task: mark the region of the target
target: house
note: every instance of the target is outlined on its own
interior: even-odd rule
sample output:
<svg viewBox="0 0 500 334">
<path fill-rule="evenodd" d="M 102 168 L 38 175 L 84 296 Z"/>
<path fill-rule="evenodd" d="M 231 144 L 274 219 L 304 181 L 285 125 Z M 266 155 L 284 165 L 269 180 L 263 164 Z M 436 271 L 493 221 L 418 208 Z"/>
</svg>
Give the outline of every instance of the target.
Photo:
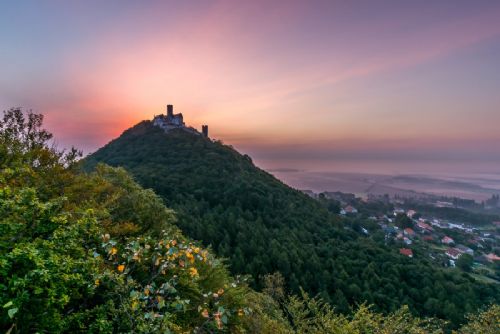
<svg viewBox="0 0 500 334">
<path fill-rule="evenodd" d="M 413 253 L 411 249 L 406 248 L 402 248 L 399 250 L 400 254 L 401 254 L 411 258 L 413 257 Z"/>
<path fill-rule="evenodd" d="M 456 260 L 463 254 L 457 250 L 458 249 L 452 248 L 448 248 L 445 253 L 447 256 L 454 260 Z"/>
<path fill-rule="evenodd" d="M 468 254 L 472 256 L 474 255 L 474 251 L 470 248 L 463 245 L 457 245 L 455 248 L 460 252 L 463 254 Z"/>
<path fill-rule="evenodd" d="M 427 242 L 432 241 L 434 240 L 434 237 L 431 235 L 427 235 L 423 237 L 424 242 L 425 241 L 429 241 Z"/>
<path fill-rule="evenodd" d="M 395 210 L 394 208 L 393 215 L 396 216 L 399 214 L 404 214 L 405 212 L 405 210 L 400 208 L 396 208 Z"/>
<path fill-rule="evenodd" d="M 429 232 L 433 231 L 433 228 L 428 224 L 424 222 L 420 221 L 417 224 L 418 228 L 420 229 L 422 233 Z"/>
<path fill-rule="evenodd" d="M 415 210 L 411 210 L 411 209 L 406 212 L 408 213 L 406 213 L 409 218 L 413 218 L 413 217 L 417 212 Z"/>
<path fill-rule="evenodd" d="M 493 253 L 490 253 L 486 255 L 487 259 L 491 262 L 498 261 L 500 261 L 500 257 Z"/>
<path fill-rule="evenodd" d="M 446 229 L 450 228 L 449 223 L 447 222 L 442 221 L 437 225 L 441 228 Z"/>
<path fill-rule="evenodd" d="M 450 237 L 446 236 L 442 238 L 441 242 L 444 244 L 449 244 L 447 245 L 454 243 L 454 240 Z"/>
<path fill-rule="evenodd" d="M 406 245 L 410 245 L 412 244 L 412 240 L 406 237 L 405 238 L 404 236 L 403 241 Z"/>
<path fill-rule="evenodd" d="M 346 214 L 354 214 L 358 213 L 358 210 L 352 206 L 350 205 L 349 205 L 345 207 L 344 210 Z"/>
<path fill-rule="evenodd" d="M 439 219 L 433 219 L 430 223 L 432 224 L 430 225 L 436 226 L 440 226 L 440 222 L 441 223 Z"/>
<path fill-rule="evenodd" d="M 409 228 L 405 228 L 404 231 L 404 235 L 406 235 L 410 237 L 416 236 L 415 235 L 415 233 L 413 229 Z"/>
</svg>

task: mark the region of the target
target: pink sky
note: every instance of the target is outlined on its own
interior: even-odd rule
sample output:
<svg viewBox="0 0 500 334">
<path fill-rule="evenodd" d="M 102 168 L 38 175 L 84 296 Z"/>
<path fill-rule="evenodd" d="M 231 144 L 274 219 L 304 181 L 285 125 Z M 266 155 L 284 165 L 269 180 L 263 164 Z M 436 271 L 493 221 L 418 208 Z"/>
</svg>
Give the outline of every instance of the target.
<svg viewBox="0 0 500 334">
<path fill-rule="evenodd" d="M 338 157 L 371 157 L 375 159 L 406 159 L 408 152 L 415 152 L 419 159 L 457 158 L 500 161 L 500 103 L 497 91 L 500 79 L 500 5 L 493 2 L 446 2 L 423 4 L 382 1 L 351 3 L 326 1 L 260 2 L 209 1 L 190 4 L 175 2 L 150 2 L 141 4 L 125 1 L 107 3 L 93 2 L 70 3 L 58 1 L 0 5 L 0 12 L 4 13 L 0 35 L 5 41 L 0 47 L 0 64 L 3 75 L 0 79 L 0 107 L 22 106 L 46 114 L 47 124 L 63 147 L 73 145 L 92 152 L 137 122 L 163 112 L 167 103 L 172 103 L 190 125 L 209 124 L 211 135 L 250 153 L 265 166 L 323 157 L 330 164 Z M 14 22 L 23 22 L 23 28 L 13 29 Z"/>
</svg>

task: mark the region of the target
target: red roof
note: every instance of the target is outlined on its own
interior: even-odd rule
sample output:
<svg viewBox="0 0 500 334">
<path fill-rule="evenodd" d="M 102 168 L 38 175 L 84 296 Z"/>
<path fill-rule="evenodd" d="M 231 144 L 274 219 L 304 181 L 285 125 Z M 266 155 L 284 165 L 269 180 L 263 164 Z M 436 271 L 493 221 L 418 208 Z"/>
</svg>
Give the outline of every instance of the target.
<svg viewBox="0 0 500 334">
<path fill-rule="evenodd" d="M 405 227 L 404 232 L 411 235 L 415 234 L 414 230 L 410 228 L 406 228 Z"/>
<path fill-rule="evenodd" d="M 491 261 L 499 261 L 500 259 L 500 257 L 493 253 L 489 253 L 491 254 L 487 254 L 486 257 Z"/>
<path fill-rule="evenodd" d="M 450 243 L 455 241 L 451 238 L 447 236 L 446 236 L 442 238 L 442 242 L 445 243 Z"/>
<path fill-rule="evenodd" d="M 356 209 L 350 205 L 349 205 L 343 209 L 347 212 L 351 213 L 355 211 L 356 211 Z"/>
<path fill-rule="evenodd" d="M 434 239 L 431 235 L 427 235 L 423 237 L 423 240 L 428 241 L 432 241 Z"/>
<path fill-rule="evenodd" d="M 413 253 L 411 249 L 406 248 L 402 248 L 399 250 L 400 254 L 410 257 L 414 256 L 413 255 Z"/>
<path fill-rule="evenodd" d="M 424 222 L 419 222 L 418 225 L 420 228 L 428 230 L 433 230 L 431 226 L 428 224 Z"/>
<path fill-rule="evenodd" d="M 451 257 L 457 257 L 461 255 L 461 251 L 460 253 L 457 249 L 453 248 L 448 248 L 446 252 L 447 255 Z"/>
</svg>

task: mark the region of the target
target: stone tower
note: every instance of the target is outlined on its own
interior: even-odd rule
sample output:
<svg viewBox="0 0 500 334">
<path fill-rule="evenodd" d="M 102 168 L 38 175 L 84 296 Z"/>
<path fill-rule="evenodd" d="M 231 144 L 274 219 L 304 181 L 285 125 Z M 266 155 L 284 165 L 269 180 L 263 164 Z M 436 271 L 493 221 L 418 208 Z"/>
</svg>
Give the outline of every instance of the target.
<svg viewBox="0 0 500 334">
<path fill-rule="evenodd" d="M 202 125 L 202 133 L 204 137 L 208 137 L 208 125 Z"/>
<path fill-rule="evenodd" d="M 171 104 L 167 105 L 167 117 L 173 117 L 173 105 L 169 105 Z"/>
</svg>

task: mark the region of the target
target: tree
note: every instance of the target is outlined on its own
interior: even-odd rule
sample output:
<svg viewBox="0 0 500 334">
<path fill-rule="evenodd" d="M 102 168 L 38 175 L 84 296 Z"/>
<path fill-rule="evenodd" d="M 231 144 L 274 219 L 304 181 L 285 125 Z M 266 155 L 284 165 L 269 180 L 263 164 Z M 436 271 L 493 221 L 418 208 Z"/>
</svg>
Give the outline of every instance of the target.
<svg viewBox="0 0 500 334">
<path fill-rule="evenodd" d="M 456 262 L 457 267 L 467 272 L 470 272 L 474 261 L 472 256 L 468 254 L 462 254 L 458 259 Z"/>
<path fill-rule="evenodd" d="M 413 222 L 407 215 L 403 213 L 399 213 L 396 217 L 395 222 L 395 224 L 399 227 L 403 229 L 406 228 L 413 228 Z"/>
</svg>

